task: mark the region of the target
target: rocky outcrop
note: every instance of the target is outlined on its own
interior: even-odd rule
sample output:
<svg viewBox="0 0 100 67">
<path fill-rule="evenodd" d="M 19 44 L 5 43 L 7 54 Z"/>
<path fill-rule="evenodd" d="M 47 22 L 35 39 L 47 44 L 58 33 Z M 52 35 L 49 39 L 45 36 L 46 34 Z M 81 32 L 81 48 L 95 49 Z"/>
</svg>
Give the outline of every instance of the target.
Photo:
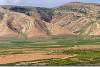
<svg viewBox="0 0 100 67">
<path fill-rule="evenodd" d="M 83 3 L 79 3 L 75 2 L 77 3 L 72 3 L 66 4 L 63 6 L 59 6 L 61 7 L 54 8 L 54 12 L 55 16 L 54 14 L 54 19 L 52 19 L 51 23 L 58 25 L 57 24 L 62 28 L 65 28 L 69 30 L 71 30 L 69 31 L 76 35 L 100 35 L 99 31 L 100 29 L 99 30 L 100 16 L 99 18 L 100 12 L 99 14 L 100 8 L 99 10 L 100 6 L 100 5 L 96 4 Z M 98 29 L 98 33 L 97 31 Z"/>
</svg>

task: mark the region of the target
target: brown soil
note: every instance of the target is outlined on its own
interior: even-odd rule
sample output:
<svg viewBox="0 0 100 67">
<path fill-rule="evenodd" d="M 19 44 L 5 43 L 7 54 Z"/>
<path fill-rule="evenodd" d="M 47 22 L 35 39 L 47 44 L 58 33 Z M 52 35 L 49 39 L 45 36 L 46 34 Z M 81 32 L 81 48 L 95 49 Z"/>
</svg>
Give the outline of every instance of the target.
<svg viewBox="0 0 100 67">
<path fill-rule="evenodd" d="M 32 54 L 21 54 L 11 55 L 1 56 L 0 59 L 0 64 L 4 64 L 18 62 L 25 61 L 38 60 L 46 59 L 57 58 L 62 58 L 62 59 L 66 57 L 67 58 L 71 57 L 72 56 L 62 55 L 50 55 L 39 53 L 34 53 Z"/>
<path fill-rule="evenodd" d="M 59 58 L 63 59 L 66 58 L 73 57 L 73 56 L 61 54 L 57 54 L 51 55 L 53 54 L 48 54 L 48 51 L 56 50 L 60 50 L 71 49 L 76 49 L 74 50 L 79 49 L 97 49 L 98 48 L 99 50 L 100 46 L 100 45 L 78 45 L 80 46 L 76 46 L 68 48 L 46 48 L 42 50 L 41 48 L 32 48 L 18 49 L 7 49 L 11 51 L 13 50 L 17 50 L 28 51 L 30 52 L 27 54 L 20 54 L 6 55 L 0 55 L 0 64 L 4 64 L 17 62 L 26 61 L 37 60 L 48 59 L 55 58 Z"/>
<path fill-rule="evenodd" d="M 47 48 L 47 50 L 63 50 L 70 49 L 74 50 L 75 49 L 76 50 L 81 49 L 79 50 L 90 49 L 99 49 L 100 47 L 100 45 L 75 45 L 74 47 L 70 47 L 66 48 L 65 46 L 65 48 L 61 47 L 57 48 Z"/>
<path fill-rule="evenodd" d="M 75 50 L 79 49 L 81 50 L 88 49 L 99 49 L 100 47 L 100 45 L 79 45 L 77 46 L 72 47 L 69 49 L 77 49 Z"/>
</svg>

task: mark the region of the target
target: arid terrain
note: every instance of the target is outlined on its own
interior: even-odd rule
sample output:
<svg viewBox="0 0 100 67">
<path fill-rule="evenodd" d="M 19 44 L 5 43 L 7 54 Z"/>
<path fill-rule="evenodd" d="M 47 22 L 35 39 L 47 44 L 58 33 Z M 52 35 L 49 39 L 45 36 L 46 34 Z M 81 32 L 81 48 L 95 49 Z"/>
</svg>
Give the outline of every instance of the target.
<svg viewBox="0 0 100 67">
<path fill-rule="evenodd" d="M 16 37 L 16 36 L 20 37 L 18 36 L 24 37 L 31 38 L 35 36 L 40 36 L 57 35 L 100 35 L 100 10 L 100 6 L 99 4 L 87 3 L 82 3 L 72 2 L 74 3 L 69 3 L 62 6 L 57 7 L 53 8 L 48 8 L 32 7 L 22 7 L 18 6 L 2 5 L 0 9 L 0 32 L 1 32 L 0 36 L 4 36 L 9 35 L 9 36 L 11 35 Z"/>
<path fill-rule="evenodd" d="M 76 2 L 72 2 L 61 6 L 53 8 L 47 8 L 22 6 L 6 5 L 1 5 L 0 8 L 0 65 L 8 66 L 7 65 L 12 66 L 10 65 L 17 66 L 35 66 L 46 65 L 50 66 L 54 65 L 55 66 L 59 66 L 64 65 L 62 66 L 69 65 L 100 65 L 100 8 L 100 4 L 92 3 L 84 3 Z"/>
</svg>

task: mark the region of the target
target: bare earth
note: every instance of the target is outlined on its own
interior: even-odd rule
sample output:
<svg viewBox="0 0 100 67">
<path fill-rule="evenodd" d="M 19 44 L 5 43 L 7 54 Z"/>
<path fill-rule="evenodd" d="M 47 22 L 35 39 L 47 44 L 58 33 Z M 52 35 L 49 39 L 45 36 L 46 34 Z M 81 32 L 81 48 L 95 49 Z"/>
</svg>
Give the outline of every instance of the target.
<svg viewBox="0 0 100 67">
<path fill-rule="evenodd" d="M 99 49 L 100 47 L 100 45 L 77 45 L 79 46 L 75 45 L 74 47 L 62 48 L 46 48 L 49 50 L 60 50 L 71 49 L 76 50 L 81 49 L 79 50 L 90 49 Z"/>
<path fill-rule="evenodd" d="M 0 64 L 14 63 L 15 62 L 25 61 L 38 60 L 44 59 L 57 58 L 62 58 L 66 57 L 66 58 L 71 56 L 63 55 L 51 55 L 41 54 L 35 53 L 37 54 L 18 54 L 14 55 L 2 56 L 0 58 Z"/>
<path fill-rule="evenodd" d="M 37 49 L 37 50 L 33 48 L 34 49 L 30 48 L 26 48 L 24 49 L 15 49 L 16 50 L 25 50 L 23 51 L 27 50 L 25 51 L 29 50 L 33 50 L 29 53 L 27 54 L 20 54 L 6 55 L 0 55 L 0 64 L 4 64 L 18 62 L 25 61 L 38 60 L 46 59 L 57 58 L 62 58 L 60 59 L 66 58 L 73 57 L 73 56 L 61 54 L 57 54 L 56 56 L 56 54 L 52 55 L 53 54 L 48 54 L 47 51 Z M 80 45 L 79 46 L 69 47 L 72 49 L 76 49 L 74 50 L 79 49 L 95 49 L 100 48 L 100 45 Z M 68 48 L 46 48 L 44 49 L 51 50 L 63 50 Z M 10 49 L 10 50 L 14 50 L 14 49 Z"/>
</svg>

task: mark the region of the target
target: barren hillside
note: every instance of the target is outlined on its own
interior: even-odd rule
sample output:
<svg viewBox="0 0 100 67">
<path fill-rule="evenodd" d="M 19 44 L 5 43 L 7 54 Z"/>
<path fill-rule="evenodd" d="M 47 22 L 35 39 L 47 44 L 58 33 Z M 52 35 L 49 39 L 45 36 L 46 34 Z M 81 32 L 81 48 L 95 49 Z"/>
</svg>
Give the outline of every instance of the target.
<svg viewBox="0 0 100 67">
<path fill-rule="evenodd" d="M 83 3 L 68 3 L 64 5 L 59 7 L 53 8 L 42 8 L 36 7 L 32 8 L 26 7 L 21 7 L 13 6 L 15 7 L 9 6 L 1 6 L 0 11 L 0 36 L 7 36 L 5 35 L 13 36 L 28 37 L 38 36 L 56 35 L 100 35 L 100 6 L 99 4 Z"/>
</svg>

